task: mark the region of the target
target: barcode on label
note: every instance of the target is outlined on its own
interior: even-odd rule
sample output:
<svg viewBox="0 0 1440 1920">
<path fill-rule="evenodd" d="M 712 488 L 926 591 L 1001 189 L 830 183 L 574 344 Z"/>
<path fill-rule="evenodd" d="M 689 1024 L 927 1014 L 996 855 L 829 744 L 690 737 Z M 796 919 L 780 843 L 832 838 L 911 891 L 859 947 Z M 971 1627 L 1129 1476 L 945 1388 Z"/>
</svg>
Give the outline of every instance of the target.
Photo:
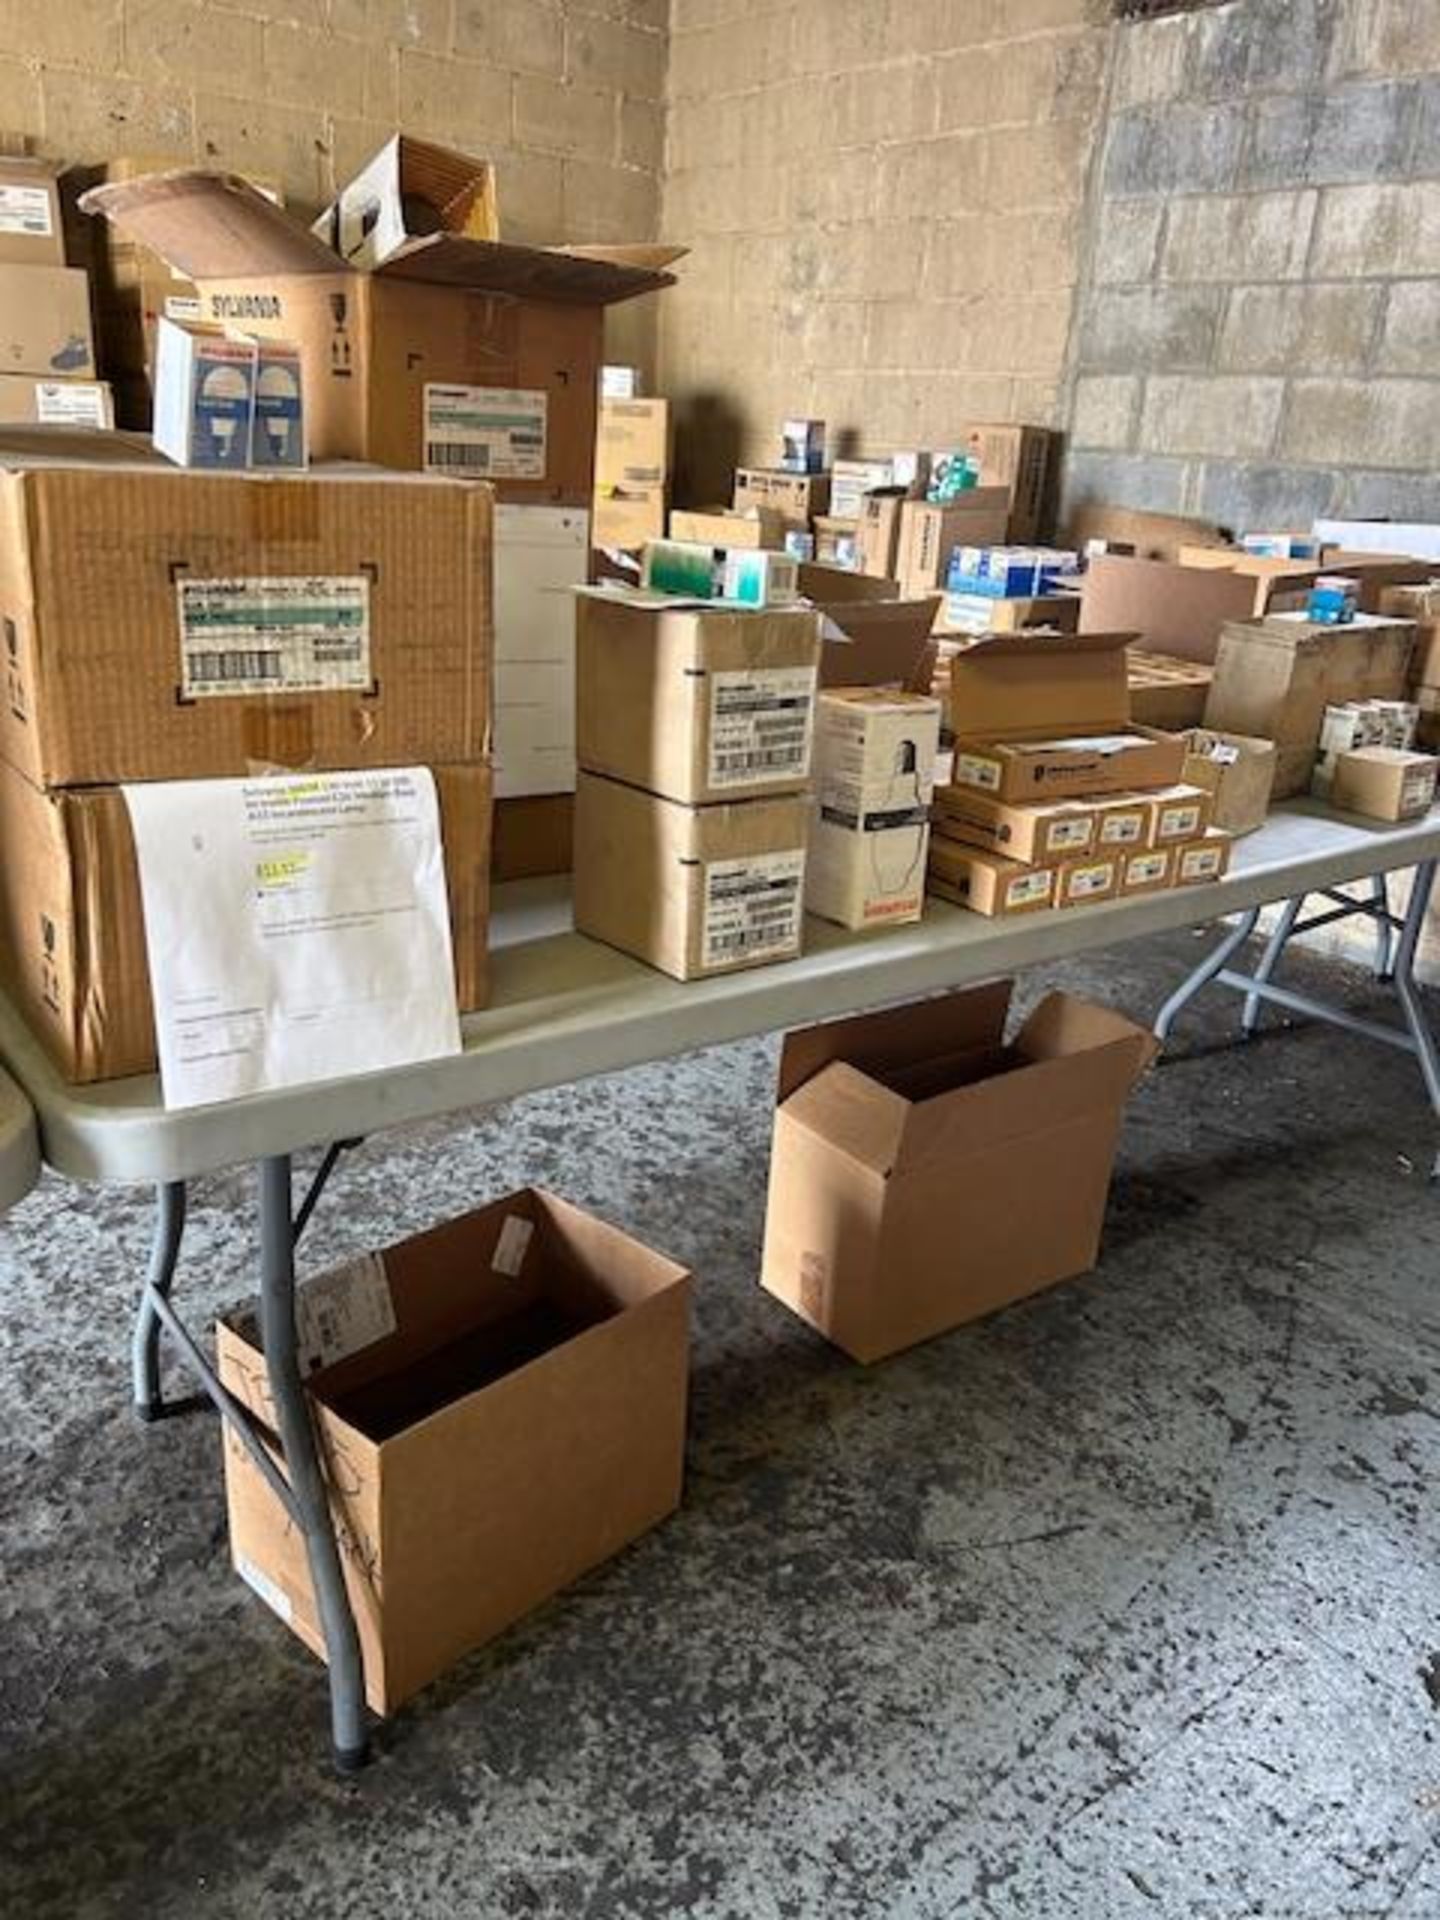
<svg viewBox="0 0 1440 1920">
<path fill-rule="evenodd" d="M 465 469 L 488 471 L 490 463 L 490 451 L 489 446 L 428 441 L 425 447 L 425 465 L 432 469 Z"/>
<path fill-rule="evenodd" d="M 282 659 L 278 652 L 244 651 L 193 653 L 188 662 L 191 679 L 197 682 L 222 682 L 240 680 L 272 680 L 278 682 L 282 676 Z"/>
<path fill-rule="evenodd" d="M 711 786 L 734 786 L 750 781 L 805 778 L 810 768 L 816 671 L 813 667 L 722 671 L 711 674 L 709 780 Z"/>
<path fill-rule="evenodd" d="M 1141 839 L 1143 820 L 1140 814 L 1112 814 L 1101 819 L 1100 842 L 1105 845 L 1127 844 Z"/>
<path fill-rule="evenodd" d="M 711 967 L 743 958 L 788 954 L 798 950 L 804 864 L 804 851 L 798 850 L 710 864 L 705 871 L 704 895 L 705 903 L 702 948 L 704 966 Z"/>
</svg>

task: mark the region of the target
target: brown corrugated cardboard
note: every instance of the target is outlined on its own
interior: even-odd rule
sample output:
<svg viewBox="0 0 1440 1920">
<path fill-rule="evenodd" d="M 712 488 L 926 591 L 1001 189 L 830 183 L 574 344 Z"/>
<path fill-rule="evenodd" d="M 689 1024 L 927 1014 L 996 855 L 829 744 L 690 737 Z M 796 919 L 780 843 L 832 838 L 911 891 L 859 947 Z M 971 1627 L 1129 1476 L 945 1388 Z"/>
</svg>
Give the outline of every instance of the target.
<svg viewBox="0 0 1440 1920">
<path fill-rule="evenodd" d="M 799 474 L 782 469 L 737 468 L 732 501 L 733 510 L 744 513 L 754 508 L 766 508 L 778 513 L 787 529 L 805 530 L 816 515 L 823 515 L 828 509 L 831 482 L 829 473 Z"/>
<path fill-rule="evenodd" d="M 1173 883 L 1176 853 L 1172 847 L 1146 848 L 1120 855 L 1120 892 L 1124 895 L 1167 890 Z"/>
<path fill-rule="evenodd" d="M 1141 724 L 1172 732 L 1184 731 L 1200 724 L 1213 675 L 1209 665 L 1150 652 L 1134 646 L 1127 649 L 1127 669 L 1132 719 Z"/>
<path fill-rule="evenodd" d="M 1212 795 L 1211 823 L 1236 837 L 1255 830 L 1267 819 L 1275 774 L 1276 748 L 1273 741 L 1205 728 L 1189 730 L 1183 778 L 1188 784 L 1205 788 Z"/>
<path fill-rule="evenodd" d="M 935 647 L 931 636 L 935 600 L 813 600 L 822 617 L 821 686 L 895 686 L 914 693 L 929 694 L 934 671 Z"/>
<path fill-rule="evenodd" d="M 1379 611 L 1390 616 L 1413 620 L 1417 623 L 1416 643 L 1411 658 L 1408 679 L 1410 689 L 1440 688 L 1440 582 L 1415 585 L 1387 586 L 1380 593 Z"/>
<path fill-rule="evenodd" d="M 1204 786 L 1180 782 L 1147 795 L 1151 804 L 1150 845 L 1157 847 L 1172 845 L 1201 838 L 1211 823 L 1212 801 L 1210 791 Z"/>
<path fill-rule="evenodd" d="M 907 599 L 927 595 L 945 587 L 951 554 L 956 545 L 988 545 L 1005 540 L 1010 497 L 1004 487 L 975 488 L 952 503 L 940 504 L 908 499 L 902 505 L 897 542 L 896 575 L 902 593 Z"/>
<path fill-rule="evenodd" d="M 980 487 L 1003 487 L 1009 500 L 1005 538 L 1013 542 L 1032 542 L 1039 539 L 1046 515 L 1051 461 L 1058 437 L 1046 427 L 1006 424 L 971 426 L 965 439 L 969 453 L 979 462 Z"/>
<path fill-rule="evenodd" d="M 1103 542 L 1115 552 L 1127 552 L 1142 558 L 1176 562 L 1183 545 L 1229 547 L 1228 539 L 1216 525 L 1202 520 L 1124 508 L 1093 501 L 1079 502 L 1068 514 L 1061 545 L 1083 552 L 1091 541 Z"/>
<path fill-rule="evenodd" d="M 414 242 L 436 233 L 489 242 L 501 238 L 493 164 L 401 133 L 392 137 L 345 187 L 316 222 L 313 230 L 352 266 L 371 271 Z"/>
<path fill-rule="evenodd" d="M 0 162 L 0 264 L 59 268 L 65 264 L 65 240 L 57 174 L 52 165 L 24 155 L 7 155 Z"/>
<path fill-rule="evenodd" d="M 1120 891 L 1122 865 L 1125 857 L 1121 852 L 1101 853 L 1097 851 L 1078 859 L 1061 863 L 1058 869 L 1055 901 L 1056 907 L 1067 908 L 1095 904 L 1116 897 Z"/>
<path fill-rule="evenodd" d="M 1082 631 L 1133 630 L 1143 648 L 1180 659 L 1210 663 L 1215 658 L 1220 630 L 1226 621 L 1258 618 L 1266 613 L 1303 607 L 1316 569 L 1297 562 L 1255 562 L 1255 570 L 1239 571 L 1234 567 L 1188 566 L 1134 557 L 1103 555 L 1090 562 L 1083 580 L 1080 625 Z"/>
<path fill-rule="evenodd" d="M 580 766 L 689 805 L 797 790 L 809 779 L 820 642 L 820 617 L 809 608 L 751 612 L 667 605 L 662 598 L 597 590 L 577 595 L 577 756 Z"/>
<path fill-rule="evenodd" d="M 114 409 L 111 388 L 106 381 L 76 379 L 48 379 L 28 374 L 0 374 L 0 426 L 20 423 L 71 427 L 77 425 L 106 431 L 114 426 Z"/>
<path fill-rule="evenodd" d="M 920 918 L 923 903 L 930 808 L 939 740 L 940 704 L 929 695 L 873 686 L 854 686 L 821 692 L 816 706 L 815 803 L 807 857 L 805 903 L 808 911 L 852 929 L 901 924 Z"/>
<path fill-rule="evenodd" d="M 1431 755 L 1375 746 L 1343 752 L 1336 757 L 1328 802 L 1336 809 L 1393 823 L 1427 814 L 1434 803 L 1439 762 Z"/>
<path fill-rule="evenodd" d="M 574 912 L 577 929 L 682 980 L 790 958 L 800 952 L 805 856 L 811 802 L 804 793 L 691 808 L 612 780 L 582 772 L 576 791 Z"/>
<path fill-rule="evenodd" d="M 592 507 L 591 541 L 595 547 L 637 551 L 648 541 L 663 537 L 666 520 L 666 492 L 663 486 L 654 488 L 597 488 Z"/>
<path fill-rule="evenodd" d="M 15 1004 L 66 1077 L 80 1083 L 153 1071 L 156 1054 L 140 892 L 128 811 L 116 787 L 86 787 L 44 794 L 11 767 L 0 762 L 0 961 Z M 486 1004 L 491 780 L 486 765 L 436 768 L 459 1005 L 464 1012 Z"/>
<path fill-rule="evenodd" d="M 95 188 L 81 202 L 194 277 L 201 288 L 204 320 L 295 341 L 302 351 L 312 454 L 319 459 L 360 459 L 493 481 L 502 499 L 588 506 L 592 492 L 604 305 L 671 284 L 670 275 L 616 261 L 437 233 L 407 241 L 374 273 L 352 272 L 324 242 L 234 176 L 183 171 Z"/>
<path fill-rule="evenodd" d="M 950 725 L 957 739 L 953 781 L 1004 800 L 1079 797 L 1171 784 L 1178 776 L 1184 751 L 1181 739 L 1135 727 L 1129 722 L 1124 633 L 1064 635 L 1034 633 L 982 637 L 952 659 L 950 669 Z"/>
<path fill-rule="evenodd" d="M 1040 865 L 1088 854 L 1096 842 L 1097 812 L 1079 801 L 1047 801 L 1035 803 L 1005 803 L 965 787 L 950 785 L 937 790 L 935 801 L 936 827 L 951 837 L 985 848 L 1025 865 Z"/>
<path fill-rule="evenodd" d="M 664 489 L 670 469 L 669 439 L 670 433 L 668 401 L 662 399 L 602 400 L 599 410 L 595 477 L 597 489 Z"/>
<path fill-rule="evenodd" d="M 818 514 L 812 521 L 814 540 L 814 556 L 817 563 L 855 570 L 858 551 L 857 522 Z"/>
<path fill-rule="evenodd" d="M 528 796 L 497 800 L 494 811 L 492 878 L 500 882 L 571 872 L 573 864 L 574 794 L 568 792 L 551 795 Z"/>
<path fill-rule="evenodd" d="M 1228 869 L 1232 836 L 1213 828 L 1196 841 L 1178 846 L 1174 851 L 1175 860 L 1174 883 L 1177 887 L 1210 883 L 1221 878 Z"/>
<path fill-rule="evenodd" d="M 951 838 L 938 821 L 931 837 L 928 860 L 927 891 L 989 917 L 1047 910 L 1054 906 L 1057 877 L 1056 868 L 1026 866 L 999 855 Z"/>
<path fill-rule="evenodd" d="M 742 513 L 723 508 L 700 510 L 674 510 L 669 517 L 669 537 L 675 540 L 724 548 L 764 549 L 783 550 L 785 525 L 782 514 L 772 508 L 752 508 Z"/>
<path fill-rule="evenodd" d="M 369 1258 L 364 1275 L 393 1331 L 324 1365 L 306 1379 L 361 1644 L 368 1704 L 387 1714 L 463 1656 L 667 1516 L 679 1502 L 683 1472 L 690 1279 L 685 1270 L 615 1229 L 549 1194 L 524 1190 Z M 231 1551 L 237 1570 L 314 1652 L 325 1653 L 303 1539 L 243 1447 L 230 1435 L 224 1448 Z M 235 1314 L 216 1327 L 220 1379 L 269 1429 L 275 1424 L 263 1353 L 252 1316 Z"/>
<path fill-rule="evenodd" d="M 888 579 L 895 577 L 901 514 L 905 498 L 904 491 L 868 494 L 862 497 L 856 535 L 856 550 L 858 570 L 870 576 Z"/>
<path fill-rule="evenodd" d="M 1080 595 L 1069 592 L 1038 596 L 1018 596 L 992 599 L 946 592 L 936 622 L 936 633 L 1017 632 L 1035 628 L 1047 628 L 1062 632 L 1075 632 L 1079 629 Z"/>
<path fill-rule="evenodd" d="M 84 271 L 60 267 L 35 267 L 0 263 L 0 372 L 58 377 L 94 378 L 97 372 L 92 335 L 88 282 Z"/>
<path fill-rule="evenodd" d="M 487 751 L 491 655 L 491 499 L 487 488 L 376 473 L 261 477 L 142 468 L 31 464 L 31 435 L 0 435 L 0 485 L 0 603 L 5 614 L 5 699 L 0 708 L 0 753 L 39 786 L 240 775 L 270 766 L 340 768 L 467 760 Z"/>
<path fill-rule="evenodd" d="M 1115 1013 L 1062 994 L 1047 995 L 1007 1046 L 1004 1036 L 1011 985 L 1002 983 L 792 1034 L 782 1052 L 762 1272 L 762 1284 L 857 1360 L 870 1362 L 1091 1268 L 1097 1256 L 1108 1187 L 1125 1101 L 1156 1049 L 1151 1035 Z"/>
<path fill-rule="evenodd" d="M 1361 698 L 1403 699 L 1415 629 L 1409 622 L 1364 614 L 1347 626 L 1325 626 L 1288 618 L 1228 623 L 1222 628 L 1204 722 L 1207 729 L 1270 739 L 1277 749 L 1272 799 L 1284 798 L 1308 789 L 1325 707 Z"/>
</svg>

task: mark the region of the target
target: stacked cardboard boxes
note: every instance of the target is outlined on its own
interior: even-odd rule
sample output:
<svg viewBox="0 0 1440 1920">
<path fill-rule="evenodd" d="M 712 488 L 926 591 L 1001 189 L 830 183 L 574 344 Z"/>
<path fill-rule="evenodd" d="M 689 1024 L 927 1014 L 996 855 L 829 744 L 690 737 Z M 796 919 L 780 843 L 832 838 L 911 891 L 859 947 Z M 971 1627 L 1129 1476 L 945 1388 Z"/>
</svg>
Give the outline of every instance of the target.
<svg viewBox="0 0 1440 1920">
<path fill-rule="evenodd" d="M 1380 612 L 1416 622 L 1416 636 L 1408 677 L 1408 694 L 1419 709 L 1416 743 L 1426 750 L 1440 751 L 1440 582 L 1433 581 L 1422 584 L 1387 587 L 1380 596 Z"/>
<path fill-rule="evenodd" d="M 0 158 L 0 422 L 108 428 L 115 424 L 109 387 L 97 379 L 87 274 L 67 264 L 59 180 L 54 169 L 25 156 Z"/>
<path fill-rule="evenodd" d="M 667 603 L 657 596 L 598 589 L 577 595 L 577 752 L 581 771 L 576 795 L 574 911 L 576 928 L 683 980 L 792 957 L 800 951 L 816 688 L 820 656 L 820 615 L 810 608 L 752 612 Z"/>
</svg>

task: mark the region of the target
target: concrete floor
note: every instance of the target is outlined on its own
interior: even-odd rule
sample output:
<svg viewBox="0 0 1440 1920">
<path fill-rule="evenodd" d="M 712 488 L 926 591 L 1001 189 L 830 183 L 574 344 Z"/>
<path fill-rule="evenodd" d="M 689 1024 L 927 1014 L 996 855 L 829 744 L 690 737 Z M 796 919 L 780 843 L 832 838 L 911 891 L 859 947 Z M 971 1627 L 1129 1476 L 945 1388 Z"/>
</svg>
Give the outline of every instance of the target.
<svg viewBox="0 0 1440 1920">
<path fill-rule="evenodd" d="M 1133 1104 L 1100 1272 L 868 1372 L 853 1367 L 756 1289 L 773 1053 L 764 1043 L 731 1048 L 366 1147 L 336 1181 L 311 1260 L 386 1240 L 529 1179 L 550 1183 L 694 1265 L 698 1278 L 688 1498 L 674 1520 L 467 1663 L 393 1722 L 369 1774 L 343 1783 L 327 1770 L 321 1670 L 228 1569 L 215 1423 L 200 1417 L 141 1431 L 127 1414 L 126 1338 L 149 1224 L 145 1197 L 49 1185 L 0 1231 L 0 1662 L 0 1912 L 17 1919 L 456 1920 L 510 1916 L 964 1917 L 1430 1918 L 1440 1912 L 1440 1669 L 1440 1199 L 1423 1178 L 1435 1130 L 1407 1061 L 1322 1030 L 1220 1051 L 1234 1004 L 1214 995 Z M 247 1184 L 234 1178 L 198 1191 L 183 1290 L 194 1324 L 248 1292 Z M 1200 948 L 1182 935 L 1067 969 L 1064 980 L 1146 1013 Z"/>
</svg>

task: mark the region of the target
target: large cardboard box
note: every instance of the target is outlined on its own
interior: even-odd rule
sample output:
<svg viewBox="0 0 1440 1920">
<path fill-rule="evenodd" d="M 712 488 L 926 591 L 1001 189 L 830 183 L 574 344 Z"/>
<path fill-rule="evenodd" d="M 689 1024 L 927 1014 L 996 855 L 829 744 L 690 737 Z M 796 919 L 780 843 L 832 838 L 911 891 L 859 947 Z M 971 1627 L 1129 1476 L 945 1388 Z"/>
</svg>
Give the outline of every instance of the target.
<svg viewBox="0 0 1440 1920">
<path fill-rule="evenodd" d="M 989 545 L 1005 540 L 1010 498 L 1003 487 L 985 487 L 972 490 L 952 503 L 940 504 L 910 499 L 902 503 L 897 540 L 896 577 L 904 597 L 919 597 L 945 588 L 951 554 L 957 545 Z"/>
<path fill-rule="evenodd" d="M 0 159 L 0 264 L 59 268 L 65 264 L 65 241 L 58 179 L 54 167 L 30 156 L 6 156 Z"/>
<path fill-rule="evenodd" d="M 670 429 L 668 400 L 642 399 L 600 401 L 595 480 L 597 490 L 618 489 L 627 492 L 664 489 L 670 473 Z M 663 536 L 663 521 L 656 537 Z"/>
<path fill-rule="evenodd" d="M 1273 741 L 1206 728 L 1195 728 L 1187 733 L 1183 779 L 1190 785 L 1204 788 L 1211 794 L 1211 818 L 1213 825 L 1237 836 L 1256 830 L 1267 819 L 1275 776 L 1276 748 Z"/>
<path fill-rule="evenodd" d="M 119 789 L 96 785 L 44 793 L 13 768 L 0 761 L 0 969 L 22 1015 L 67 1079 L 81 1084 L 155 1070 L 155 1034 L 141 898 L 129 814 Z M 463 1012 L 486 1004 L 491 780 L 486 764 L 436 767 L 458 1001 Z"/>
<path fill-rule="evenodd" d="M 574 915 L 577 930 L 628 953 L 681 980 L 792 958 L 800 951 L 809 800 L 804 793 L 691 808 L 616 781 L 581 772 L 576 793 Z"/>
<path fill-rule="evenodd" d="M 913 600 L 877 599 L 818 599 L 812 577 L 812 603 L 822 616 L 821 687 L 890 686 L 921 694 L 930 693 L 935 664 L 935 644 L 931 635 L 936 597 Z"/>
<path fill-rule="evenodd" d="M 28 374 L 0 374 L 0 426 L 18 423 L 72 427 L 79 426 L 104 430 L 113 428 L 115 421 L 112 391 L 107 381 L 78 379 L 50 379 Z"/>
<path fill-rule="evenodd" d="M 1179 778 L 1184 754 L 1183 739 L 1134 725 L 1130 720 L 1125 655 L 1129 634 L 1031 634 L 984 636 L 950 662 L 950 725 L 956 737 L 953 782 L 1006 801 L 1082 797 L 1169 785 Z"/>
<path fill-rule="evenodd" d="M 767 509 L 777 513 L 786 529 L 806 530 L 817 515 L 823 516 L 828 511 L 831 483 L 829 473 L 801 474 L 782 469 L 749 467 L 737 469 L 731 507 L 737 512 L 748 512 L 754 509 Z"/>
<path fill-rule="evenodd" d="M 751 612 L 667 604 L 663 598 L 599 589 L 577 595 L 577 756 L 581 767 L 690 805 L 800 789 L 810 776 L 821 617 L 807 608 Z"/>
<path fill-rule="evenodd" d="M 1049 994 L 1006 1042 L 1011 983 L 1000 982 L 894 1010 L 804 1030 L 786 1038 L 780 1069 L 762 1272 L 763 1285 L 857 1360 L 871 1362 L 1094 1266 L 1125 1101 L 1157 1048 L 1151 1034 L 1117 1014 L 1062 993 Z"/>
<path fill-rule="evenodd" d="M 996 424 L 971 426 L 966 437 L 967 452 L 978 461 L 980 486 L 1004 488 L 1008 500 L 1006 538 L 1013 542 L 1033 542 L 1039 539 L 1046 516 L 1051 463 L 1058 437 L 1049 429 L 1030 425 Z"/>
<path fill-rule="evenodd" d="M 1067 514 L 1060 544 L 1084 553 L 1092 541 L 1106 551 L 1171 562 L 1177 561 L 1183 546 L 1229 547 L 1229 541 L 1219 527 L 1205 520 L 1125 508 L 1091 500 L 1078 501 Z"/>
<path fill-rule="evenodd" d="M 523 1190 L 312 1283 L 319 1294 L 363 1287 L 381 1337 L 324 1363 L 306 1379 L 362 1652 L 367 1701 L 386 1715 L 459 1659 L 670 1514 L 681 1496 L 687 1387 L 689 1274 L 631 1237 L 542 1190 Z M 325 1655 L 303 1538 L 239 1441 L 227 1431 L 225 1464 L 231 1552 L 237 1571 L 315 1653 Z M 275 1426 L 265 1361 L 253 1314 L 222 1319 L 215 1332 L 220 1379 L 267 1428 Z M 308 1325 L 307 1286 L 300 1287 L 300 1322 Z"/>
<path fill-rule="evenodd" d="M 1090 561 L 1082 584 L 1080 622 L 1081 631 L 1133 630 L 1141 646 L 1153 653 L 1208 664 L 1215 659 L 1220 631 L 1226 621 L 1258 618 L 1268 613 L 1304 608 L 1316 570 L 1305 563 L 1251 559 L 1247 565 L 1188 565 L 1135 557 L 1103 555 Z"/>
<path fill-rule="evenodd" d="M 604 306 L 672 283 L 670 275 L 626 262 L 435 232 L 407 240 L 371 273 L 350 270 L 332 249 L 236 176 L 185 171 L 95 187 L 81 202 L 194 278 L 201 290 L 203 320 L 297 342 L 301 352 L 313 458 L 369 461 L 492 481 L 502 499 L 589 507 L 593 487 Z"/>
<path fill-rule="evenodd" d="M 25 434 L 0 435 L 0 597 L 5 615 L 0 754 L 40 786 L 243 775 L 269 766 L 335 769 L 468 760 L 488 750 L 491 659 L 491 503 L 488 488 L 376 473 L 271 477 L 183 472 L 160 466 L 37 464 Z"/>
<path fill-rule="evenodd" d="M 1363 614 L 1346 626 L 1317 625 L 1299 617 L 1281 616 L 1258 622 L 1229 622 L 1222 628 L 1204 720 L 1206 729 L 1270 739 L 1277 749 L 1272 799 L 1279 799 L 1307 790 L 1326 706 L 1370 698 L 1404 699 L 1415 628 L 1410 621 Z"/>
<path fill-rule="evenodd" d="M 821 692 L 816 715 L 816 806 L 808 850 L 805 903 L 808 911 L 853 930 L 917 920 L 922 912 L 931 802 L 939 741 L 940 703 L 929 695 L 873 686 L 854 686 Z"/>
<path fill-rule="evenodd" d="M 97 372 L 92 334 L 88 280 L 83 270 L 54 266 L 26 266 L 13 263 L 0 264 L 0 373 L 93 379 Z"/>
</svg>

